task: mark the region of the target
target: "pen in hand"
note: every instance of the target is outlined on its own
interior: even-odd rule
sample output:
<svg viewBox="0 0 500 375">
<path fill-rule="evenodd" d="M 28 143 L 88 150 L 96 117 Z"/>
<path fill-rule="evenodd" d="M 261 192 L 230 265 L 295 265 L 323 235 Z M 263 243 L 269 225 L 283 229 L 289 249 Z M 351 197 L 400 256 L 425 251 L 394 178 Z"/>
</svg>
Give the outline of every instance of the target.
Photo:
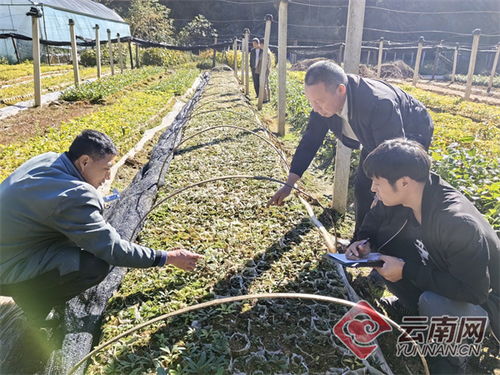
<svg viewBox="0 0 500 375">
<path fill-rule="evenodd" d="M 347 251 L 346 252 L 346 257 L 349 259 L 359 259 L 363 258 L 368 255 L 370 251 L 366 253 L 360 248 L 367 244 L 370 239 L 371 238 L 368 238 L 354 246 L 349 247 Z"/>
</svg>

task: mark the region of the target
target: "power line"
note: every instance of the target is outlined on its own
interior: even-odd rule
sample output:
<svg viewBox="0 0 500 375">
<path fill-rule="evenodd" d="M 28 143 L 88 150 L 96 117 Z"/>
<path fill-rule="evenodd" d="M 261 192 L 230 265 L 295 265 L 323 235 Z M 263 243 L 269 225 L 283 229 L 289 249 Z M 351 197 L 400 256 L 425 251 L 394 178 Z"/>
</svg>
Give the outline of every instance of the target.
<svg viewBox="0 0 500 375">
<path fill-rule="evenodd" d="M 463 36 L 470 36 L 473 34 L 471 33 L 468 34 L 464 33 L 460 33 L 448 31 L 438 30 L 426 30 L 406 31 L 388 30 L 364 27 L 364 30 L 368 30 L 373 31 L 390 33 L 405 34 L 414 34 L 435 33 L 444 33 L 452 35 Z M 494 34 L 496 35 L 488 34 L 481 34 L 482 37 L 500 37 L 500 34 Z"/>
<path fill-rule="evenodd" d="M 448 11 L 412 11 L 393 9 L 375 6 L 365 6 L 366 9 L 371 9 L 389 12 L 404 14 L 408 14 L 433 15 L 456 14 L 500 14 L 500 11 L 490 10 L 470 10 Z M 290 4 L 309 7 L 314 8 L 334 8 L 332 9 L 346 8 L 349 6 L 345 5 L 319 4 L 306 3 L 295 0 L 291 0 Z"/>
<path fill-rule="evenodd" d="M 491 10 L 491 11 L 476 10 L 454 11 L 413 11 L 399 10 L 380 7 L 374 6 L 366 6 L 366 9 L 372 9 L 384 11 L 389 12 L 404 14 L 409 14 L 430 15 L 434 15 L 457 14 L 500 14 L 500 11 L 495 11 Z"/>
</svg>

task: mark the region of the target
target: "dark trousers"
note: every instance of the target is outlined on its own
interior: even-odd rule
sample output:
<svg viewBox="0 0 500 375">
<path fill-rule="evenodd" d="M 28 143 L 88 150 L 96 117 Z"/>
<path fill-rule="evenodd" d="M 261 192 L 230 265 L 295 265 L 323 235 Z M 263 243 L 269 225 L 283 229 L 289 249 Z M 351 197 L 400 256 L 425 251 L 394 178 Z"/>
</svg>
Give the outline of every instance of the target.
<svg viewBox="0 0 500 375">
<path fill-rule="evenodd" d="M 367 155 L 368 154 L 362 151 L 360 157 L 359 166 L 358 166 L 354 180 L 355 218 L 355 223 L 354 238 L 357 239 L 357 234 L 361 226 L 363 220 L 365 216 L 368 212 L 372 203 L 374 198 L 374 194 L 371 190 L 371 179 L 367 177 L 363 170 L 362 165 Z"/>
<path fill-rule="evenodd" d="M 257 98 L 259 94 L 260 77 L 260 74 L 258 74 L 254 72 L 252 72 L 252 76 L 254 88 L 256 93 Z"/>
<path fill-rule="evenodd" d="M 15 301 L 23 310 L 29 320 L 43 321 L 50 311 L 55 306 L 60 305 L 89 288 L 101 282 L 109 272 L 110 268 L 108 263 L 85 251 L 81 251 L 80 256 L 80 270 L 61 276 L 58 270 L 53 270 L 42 274 L 32 279 L 17 283 L 2 285 L 0 287 L 0 294 L 6 296 L 11 296 Z"/>
</svg>

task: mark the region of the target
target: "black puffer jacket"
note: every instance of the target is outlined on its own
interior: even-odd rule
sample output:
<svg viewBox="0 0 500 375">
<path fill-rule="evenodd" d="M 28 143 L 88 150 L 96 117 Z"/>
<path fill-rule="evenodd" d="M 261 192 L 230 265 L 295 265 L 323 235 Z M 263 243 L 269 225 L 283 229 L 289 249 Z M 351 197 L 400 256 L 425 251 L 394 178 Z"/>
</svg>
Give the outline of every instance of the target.
<svg viewBox="0 0 500 375">
<path fill-rule="evenodd" d="M 431 174 L 423 192 L 422 207 L 421 240 L 429 256 L 427 264 L 417 261 L 406 260 L 403 270 L 403 278 L 412 282 L 415 286 L 424 291 L 431 291 L 454 300 L 463 301 L 482 306 L 488 311 L 491 324 L 496 336 L 500 338 L 500 277 L 499 273 L 500 263 L 500 240 L 493 229 L 471 202 L 437 175 Z M 369 238 L 372 246 L 384 254 L 391 246 L 391 242 L 398 241 L 398 235 L 404 232 L 405 225 L 413 218 L 413 212 L 408 208 L 401 206 L 386 207 L 380 202 L 366 215 L 357 238 Z"/>
<path fill-rule="evenodd" d="M 310 114 L 308 126 L 294 155 L 291 166 L 291 172 L 301 176 L 311 162 L 329 130 L 349 148 L 358 149 L 360 142 L 366 155 L 385 140 L 401 137 L 406 137 L 418 141 L 427 149 L 431 142 L 433 131 L 433 123 L 424 105 L 410 95 L 398 88 L 382 81 L 364 78 L 354 75 L 348 74 L 347 94 L 348 112 L 349 123 L 359 142 L 342 135 L 342 119 L 336 115 L 326 118 L 313 111 Z"/>
</svg>

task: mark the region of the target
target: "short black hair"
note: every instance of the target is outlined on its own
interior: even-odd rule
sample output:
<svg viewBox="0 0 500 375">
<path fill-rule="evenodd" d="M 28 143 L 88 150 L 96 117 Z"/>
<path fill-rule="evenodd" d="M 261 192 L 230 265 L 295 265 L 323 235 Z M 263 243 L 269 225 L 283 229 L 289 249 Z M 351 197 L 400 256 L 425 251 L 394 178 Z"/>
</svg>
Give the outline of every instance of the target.
<svg viewBox="0 0 500 375">
<path fill-rule="evenodd" d="M 72 162 L 76 161 L 81 155 L 89 155 L 92 159 L 97 160 L 109 155 L 117 155 L 117 150 L 112 140 L 105 134 L 95 130 L 90 130 L 88 129 L 81 132 L 74 140 L 69 148 L 67 155 Z"/>
<path fill-rule="evenodd" d="M 252 39 L 252 42 L 260 43 L 260 40 L 259 39 L 255 37 L 255 38 Z"/>
<path fill-rule="evenodd" d="M 347 85 L 347 76 L 343 69 L 338 65 L 331 61 L 326 60 L 322 60 L 315 63 L 310 66 L 307 71 L 304 79 L 305 85 L 309 86 L 318 84 L 323 82 L 330 91 L 336 90 L 339 84 Z"/>
<path fill-rule="evenodd" d="M 431 163 L 431 159 L 421 144 L 415 141 L 403 138 L 396 138 L 398 139 L 387 140 L 382 143 L 373 150 L 366 158 L 363 164 L 363 169 L 366 175 L 370 178 L 384 178 L 388 180 L 390 184 L 394 186 L 395 182 L 401 178 L 407 176 L 418 182 L 425 182 L 429 178 Z"/>
</svg>

